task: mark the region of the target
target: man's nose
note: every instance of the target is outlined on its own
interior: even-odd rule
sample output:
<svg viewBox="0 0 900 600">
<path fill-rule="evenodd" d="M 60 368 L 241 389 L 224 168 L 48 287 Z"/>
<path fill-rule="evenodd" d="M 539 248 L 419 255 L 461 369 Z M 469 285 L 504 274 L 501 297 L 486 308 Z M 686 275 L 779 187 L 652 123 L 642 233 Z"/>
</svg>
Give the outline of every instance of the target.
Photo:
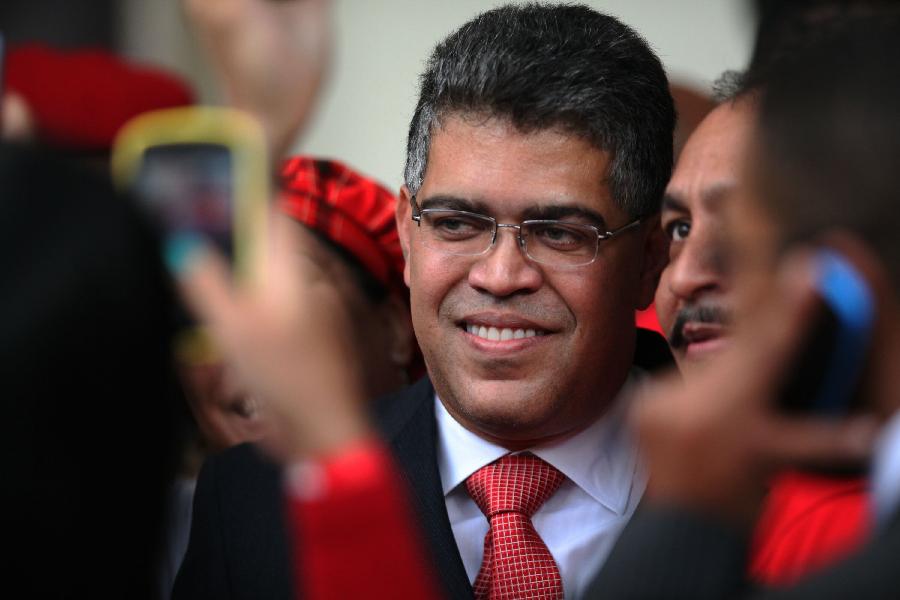
<svg viewBox="0 0 900 600">
<path fill-rule="evenodd" d="M 494 245 L 483 255 L 478 257 L 469 270 L 468 283 L 474 288 L 498 297 L 504 297 L 519 293 L 528 293 L 536 290 L 543 284 L 543 273 L 540 266 L 526 256 L 519 242 L 519 229 L 510 227 L 499 227 Z"/>
<path fill-rule="evenodd" d="M 670 271 L 667 275 L 668 284 L 673 294 L 682 299 L 690 300 L 710 291 L 721 291 L 727 287 L 727 269 L 725 263 L 724 249 L 719 241 L 713 235 L 690 237 L 679 253 L 667 267 Z"/>
</svg>

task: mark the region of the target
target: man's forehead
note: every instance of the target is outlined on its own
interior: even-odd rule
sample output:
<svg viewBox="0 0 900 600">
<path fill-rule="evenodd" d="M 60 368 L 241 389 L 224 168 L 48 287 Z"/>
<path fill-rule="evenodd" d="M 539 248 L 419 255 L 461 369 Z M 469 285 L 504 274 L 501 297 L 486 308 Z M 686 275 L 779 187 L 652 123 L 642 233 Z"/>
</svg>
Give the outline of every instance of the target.
<svg viewBox="0 0 900 600">
<path fill-rule="evenodd" d="M 664 198 L 663 210 L 693 210 L 720 211 L 722 199 L 729 197 L 741 184 L 743 164 L 752 138 L 753 112 L 752 104 L 747 102 L 725 102 L 712 111 L 690 137 L 675 168 Z"/>
<path fill-rule="evenodd" d="M 474 121 L 470 119 L 451 118 L 444 121 L 433 136 L 423 183 L 417 195 L 420 205 L 441 203 L 445 207 L 507 217 L 521 216 L 528 212 L 547 212 L 578 209 L 608 216 L 614 205 L 607 179 L 610 155 L 595 148 L 582 138 L 554 129 L 524 132 L 501 120 Z"/>
</svg>

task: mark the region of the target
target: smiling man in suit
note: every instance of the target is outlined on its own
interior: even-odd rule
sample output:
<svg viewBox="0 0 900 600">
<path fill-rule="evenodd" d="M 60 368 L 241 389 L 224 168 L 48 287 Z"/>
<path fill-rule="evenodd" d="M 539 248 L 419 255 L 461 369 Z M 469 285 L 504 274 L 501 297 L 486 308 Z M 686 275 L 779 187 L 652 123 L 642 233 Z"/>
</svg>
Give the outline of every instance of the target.
<svg viewBox="0 0 900 600">
<path fill-rule="evenodd" d="M 427 63 L 409 133 L 407 165 L 397 215 L 414 329 L 426 361 L 428 378 L 376 404 L 376 421 L 408 481 L 436 569 L 449 598 L 495 596 L 503 590 L 515 597 L 578 597 L 601 564 L 639 501 L 646 482 L 622 416 L 627 401 L 623 391 L 637 384 L 665 346 L 663 340 L 638 335 L 632 314 L 650 304 L 667 251 L 659 220 L 659 204 L 671 170 L 674 111 L 662 65 L 638 34 L 615 19 L 581 6 L 524 5 L 497 8 L 474 18 L 438 45 Z M 290 590 L 279 472 L 243 446 L 209 462 L 199 479 L 191 544 L 175 589 L 175 597 L 288 597 Z M 526 541 L 518 550 L 504 545 L 507 536 L 520 536 Z M 525 490 L 518 498 L 495 493 L 504 487 Z"/>
</svg>

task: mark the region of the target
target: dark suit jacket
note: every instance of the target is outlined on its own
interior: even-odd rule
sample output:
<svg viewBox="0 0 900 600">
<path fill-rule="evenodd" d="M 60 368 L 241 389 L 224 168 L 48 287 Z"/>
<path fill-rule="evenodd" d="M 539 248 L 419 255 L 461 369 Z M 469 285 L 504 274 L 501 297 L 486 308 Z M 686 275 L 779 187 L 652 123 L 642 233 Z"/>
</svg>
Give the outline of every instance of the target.
<svg viewBox="0 0 900 600">
<path fill-rule="evenodd" d="M 200 474 L 195 495 L 193 520 L 189 546 L 173 592 L 173 600 L 186 600 L 206 598 L 229 599 L 292 599 L 290 548 L 283 513 L 283 491 L 279 469 L 261 457 L 251 445 L 242 445 L 208 460 Z M 472 598 L 472 590 L 456 545 L 447 513 L 437 464 L 436 423 L 434 411 L 434 390 L 426 377 L 413 386 L 377 401 L 374 406 L 375 420 L 408 482 L 415 508 L 438 575 L 448 598 Z M 672 363 L 664 339 L 651 332 L 640 330 L 634 364 L 650 370 Z"/>
<path fill-rule="evenodd" d="M 208 460 L 201 472 L 195 494 L 193 523 L 188 550 L 175 584 L 173 599 L 216 598 L 293 600 L 290 548 L 283 512 L 283 489 L 279 468 L 263 458 L 253 446 L 244 444 Z M 459 555 L 446 511 L 436 457 L 436 425 L 432 386 L 426 377 L 413 386 L 378 401 L 375 407 L 376 422 L 408 481 L 415 507 L 442 584 L 449 598 L 472 598 L 472 590 Z"/>
<path fill-rule="evenodd" d="M 753 590 L 746 581 L 746 538 L 706 517 L 681 511 L 661 509 L 647 506 L 634 516 L 598 576 L 591 585 L 585 598 L 648 599 L 687 599 L 691 600 L 745 598 L 776 600 L 858 599 L 900 599 L 900 512 L 894 515 L 892 522 L 858 553 L 841 563 L 807 579 L 790 588 L 775 590 Z"/>
</svg>

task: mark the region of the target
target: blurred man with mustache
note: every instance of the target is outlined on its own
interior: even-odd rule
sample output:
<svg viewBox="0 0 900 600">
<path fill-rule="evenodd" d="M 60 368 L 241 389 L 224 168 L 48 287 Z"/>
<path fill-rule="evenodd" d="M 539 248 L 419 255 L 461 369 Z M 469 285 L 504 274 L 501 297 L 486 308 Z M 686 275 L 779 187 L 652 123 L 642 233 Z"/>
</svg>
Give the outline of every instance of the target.
<svg viewBox="0 0 900 600">
<path fill-rule="evenodd" d="M 659 320 L 667 336 L 680 371 L 689 380 L 730 343 L 735 296 L 727 239 L 724 240 L 726 209 L 745 185 L 740 170 L 750 145 L 759 102 L 760 84 L 743 89 L 740 74 L 728 72 L 717 82 L 720 103 L 701 123 L 689 139 L 679 159 L 663 200 L 661 224 L 670 240 L 670 262 L 663 272 L 655 300 Z M 781 475 L 772 482 L 764 512 L 757 525 L 751 561 L 752 577 L 770 584 L 786 583 L 853 550 L 865 528 L 865 488 L 862 479 L 826 477 L 792 471 Z"/>
<path fill-rule="evenodd" d="M 898 319 L 898 276 L 897 217 L 900 85 L 895 75 L 900 49 L 900 21 L 894 10 L 873 18 L 854 18 L 833 25 L 817 42 L 776 66 L 768 77 L 748 155 L 739 168 L 745 183 L 728 207 L 726 222 L 731 240 L 737 319 L 727 347 L 711 366 L 687 378 L 685 387 L 671 381 L 646 397 L 634 415 L 653 476 L 644 510 L 629 526 L 594 585 L 590 597 L 729 598 L 749 596 L 742 570 L 747 549 L 748 527 L 755 520 L 766 483 L 776 470 L 787 465 L 839 466 L 870 458 L 875 535 L 857 554 L 787 590 L 763 596 L 783 598 L 893 598 L 900 587 L 896 560 L 900 547 L 900 476 L 900 404 L 897 399 Z M 777 401 L 806 356 L 806 345 L 823 310 L 816 283 L 822 276 L 822 261 L 839 255 L 864 283 L 874 319 L 855 395 L 840 414 L 783 412 Z M 846 360 L 830 368 L 848 370 Z M 865 313 L 857 305 L 853 316 Z"/>
</svg>

